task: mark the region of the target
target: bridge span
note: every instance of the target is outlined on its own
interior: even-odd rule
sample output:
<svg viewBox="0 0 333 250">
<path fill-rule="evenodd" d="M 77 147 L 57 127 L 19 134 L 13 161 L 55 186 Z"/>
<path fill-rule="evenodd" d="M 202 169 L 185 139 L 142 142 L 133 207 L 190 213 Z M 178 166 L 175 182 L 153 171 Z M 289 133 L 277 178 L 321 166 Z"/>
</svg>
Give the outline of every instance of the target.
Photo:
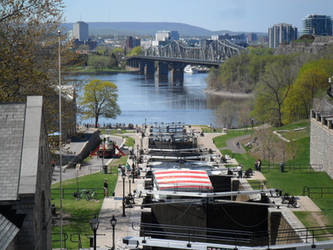
<svg viewBox="0 0 333 250">
<path fill-rule="evenodd" d="M 127 59 L 127 64 L 130 66 L 139 68 L 139 72 L 149 78 L 154 79 L 158 82 L 168 81 L 168 74 L 170 70 L 170 83 L 183 83 L 184 77 L 184 69 L 186 65 L 199 65 L 207 67 L 218 67 L 227 59 L 235 55 L 238 55 L 244 48 L 226 40 L 216 40 L 203 47 L 191 47 L 186 45 L 180 41 L 172 41 L 163 46 L 150 47 L 144 50 L 140 55 L 129 57 Z"/>
</svg>

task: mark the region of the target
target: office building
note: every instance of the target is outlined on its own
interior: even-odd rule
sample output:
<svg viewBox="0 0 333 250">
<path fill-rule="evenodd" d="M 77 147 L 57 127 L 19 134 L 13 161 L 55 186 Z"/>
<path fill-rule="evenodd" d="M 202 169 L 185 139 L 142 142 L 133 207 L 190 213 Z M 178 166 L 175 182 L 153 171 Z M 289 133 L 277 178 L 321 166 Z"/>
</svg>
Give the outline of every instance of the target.
<svg viewBox="0 0 333 250">
<path fill-rule="evenodd" d="M 328 36 L 332 36 L 332 20 L 330 16 L 322 15 L 317 15 L 311 14 L 306 17 L 303 21 L 304 28 L 303 33 L 306 34 Z"/>
<path fill-rule="evenodd" d="M 131 49 L 135 47 L 140 46 L 141 42 L 141 39 L 137 37 L 128 36 L 126 40 L 126 48 Z"/>
<path fill-rule="evenodd" d="M 73 39 L 78 39 L 80 41 L 87 41 L 89 36 L 88 35 L 88 24 L 84 22 L 80 21 L 78 22 L 73 24 Z"/>
<path fill-rule="evenodd" d="M 250 43 L 254 42 L 258 40 L 258 37 L 256 33 L 249 33 L 247 36 L 247 42 Z"/>
<path fill-rule="evenodd" d="M 296 27 L 292 27 L 292 25 L 284 23 L 280 23 L 282 24 L 277 24 L 272 27 L 268 28 L 269 45 L 270 48 L 275 48 L 279 47 L 280 44 L 288 44 L 292 41 L 297 39 L 297 29 Z"/>
</svg>

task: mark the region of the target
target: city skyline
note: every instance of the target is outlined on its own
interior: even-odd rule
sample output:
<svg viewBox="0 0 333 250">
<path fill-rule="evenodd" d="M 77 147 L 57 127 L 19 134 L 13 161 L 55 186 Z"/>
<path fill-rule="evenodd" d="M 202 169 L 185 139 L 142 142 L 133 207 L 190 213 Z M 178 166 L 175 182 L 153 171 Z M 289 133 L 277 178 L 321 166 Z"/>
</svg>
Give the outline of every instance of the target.
<svg viewBox="0 0 333 250">
<path fill-rule="evenodd" d="M 90 0 L 64 0 L 65 5 L 64 14 L 65 22 L 74 22 L 78 21 L 93 22 L 173 22 L 184 23 L 201 27 L 212 31 L 225 30 L 251 32 L 267 32 L 268 28 L 278 23 L 288 23 L 297 27 L 300 32 L 303 28 L 302 21 L 308 14 L 320 14 L 333 16 L 333 1 L 329 0 L 282 0 L 277 3 L 269 0 L 198 0 L 194 1 L 186 0 L 169 0 L 167 3 L 163 1 L 153 0 L 138 1 L 136 0 L 120 1 L 98 0 L 92 5 Z"/>
</svg>

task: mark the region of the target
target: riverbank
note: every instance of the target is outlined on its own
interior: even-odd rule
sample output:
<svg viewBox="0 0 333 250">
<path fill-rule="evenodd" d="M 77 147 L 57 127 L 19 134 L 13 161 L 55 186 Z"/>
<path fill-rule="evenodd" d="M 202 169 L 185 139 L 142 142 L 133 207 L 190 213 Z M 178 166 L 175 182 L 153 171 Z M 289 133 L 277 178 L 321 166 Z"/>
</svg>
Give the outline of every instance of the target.
<svg viewBox="0 0 333 250">
<path fill-rule="evenodd" d="M 85 75 L 94 74 L 99 75 L 108 74 L 127 73 L 137 73 L 138 71 L 138 69 L 132 68 L 127 68 L 123 69 L 117 68 L 106 68 L 102 70 L 97 70 L 93 67 L 88 67 L 90 66 L 85 67 L 81 67 L 73 67 L 70 71 L 65 73 L 65 74 L 70 75 Z"/>
<path fill-rule="evenodd" d="M 205 89 L 205 93 L 209 95 L 214 95 L 223 97 L 240 98 L 254 98 L 254 94 L 252 93 L 237 93 L 226 91 L 218 91 Z"/>
</svg>

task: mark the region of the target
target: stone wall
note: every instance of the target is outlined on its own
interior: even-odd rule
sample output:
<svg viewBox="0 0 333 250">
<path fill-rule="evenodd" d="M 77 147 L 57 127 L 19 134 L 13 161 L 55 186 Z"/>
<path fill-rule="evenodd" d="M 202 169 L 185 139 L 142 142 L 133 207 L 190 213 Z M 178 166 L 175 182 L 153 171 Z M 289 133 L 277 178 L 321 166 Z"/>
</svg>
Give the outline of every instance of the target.
<svg viewBox="0 0 333 250">
<path fill-rule="evenodd" d="M 269 234 L 270 240 L 270 244 L 278 244 L 276 245 L 284 244 L 297 243 L 302 242 L 302 241 L 299 236 L 294 230 L 294 229 L 283 215 L 281 212 L 276 209 L 270 209 L 268 223 L 270 235 Z"/>
<path fill-rule="evenodd" d="M 323 169 L 327 172 L 330 177 L 333 178 L 333 129 L 329 128 L 330 127 L 325 125 L 320 121 L 315 120 L 317 119 L 311 118 L 310 145 L 310 165 L 322 165 Z"/>
</svg>

